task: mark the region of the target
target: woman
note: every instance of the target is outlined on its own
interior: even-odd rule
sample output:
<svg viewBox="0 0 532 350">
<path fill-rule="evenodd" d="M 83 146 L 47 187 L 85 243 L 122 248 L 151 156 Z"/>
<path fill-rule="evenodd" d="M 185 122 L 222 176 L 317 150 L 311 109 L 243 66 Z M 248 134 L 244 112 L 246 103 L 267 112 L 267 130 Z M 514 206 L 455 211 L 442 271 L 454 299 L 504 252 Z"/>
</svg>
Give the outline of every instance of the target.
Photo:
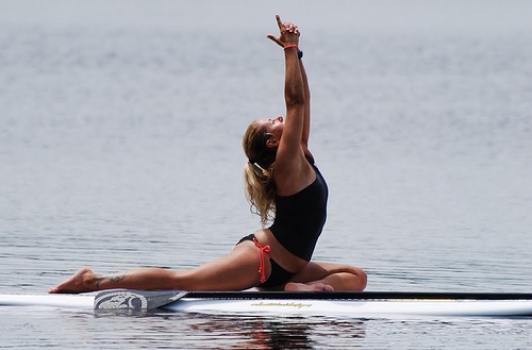
<svg viewBox="0 0 532 350">
<path fill-rule="evenodd" d="M 245 152 L 249 160 L 245 168 L 245 176 L 250 203 L 260 215 L 263 227 L 274 212 L 274 224 L 269 228 L 263 228 L 241 239 L 230 254 L 188 271 L 175 271 L 159 268 L 143 268 L 110 275 L 98 275 L 88 268 L 83 268 L 62 283 L 50 289 L 50 293 L 81 292 L 115 288 L 197 290 L 240 290 L 256 287 L 260 290 L 307 290 L 311 291 L 336 290 L 364 290 L 367 279 L 365 272 L 358 268 L 341 264 L 310 261 L 315 245 L 325 223 L 328 189 L 323 177 L 314 165 L 314 159 L 307 146 L 310 128 L 310 108 L 308 83 L 298 47 L 300 34 L 297 27 L 291 23 L 284 23 L 276 16 L 280 32 L 280 36 L 268 35 L 268 38 L 284 48 L 285 62 L 285 84 L 286 118 L 260 119 L 252 122 L 245 133 L 243 143 Z"/>
</svg>

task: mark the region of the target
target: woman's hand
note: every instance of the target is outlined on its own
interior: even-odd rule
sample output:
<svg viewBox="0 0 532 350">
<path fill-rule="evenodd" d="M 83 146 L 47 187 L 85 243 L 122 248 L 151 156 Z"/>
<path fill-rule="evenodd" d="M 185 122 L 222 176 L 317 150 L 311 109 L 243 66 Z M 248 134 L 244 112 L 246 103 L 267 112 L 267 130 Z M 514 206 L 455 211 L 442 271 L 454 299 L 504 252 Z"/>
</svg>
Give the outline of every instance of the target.
<svg viewBox="0 0 532 350">
<path fill-rule="evenodd" d="M 300 33 L 296 25 L 292 23 L 288 22 L 283 23 L 281 20 L 279 15 L 276 15 L 276 19 L 280 30 L 280 34 L 278 37 L 268 33 L 267 37 L 276 43 L 283 48 L 290 45 L 294 45 L 298 46 L 299 39 Z"/>
</svg>

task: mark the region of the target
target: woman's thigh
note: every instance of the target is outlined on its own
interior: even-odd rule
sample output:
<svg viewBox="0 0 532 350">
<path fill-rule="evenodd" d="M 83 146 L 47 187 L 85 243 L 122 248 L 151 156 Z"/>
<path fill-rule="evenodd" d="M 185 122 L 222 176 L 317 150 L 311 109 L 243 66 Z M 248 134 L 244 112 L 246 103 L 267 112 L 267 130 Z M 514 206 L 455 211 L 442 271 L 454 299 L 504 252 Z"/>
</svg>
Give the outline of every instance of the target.
<svg viewBox="0 0 532 350">
<path fill-rule="evenodd" d="M 260 275 L 258 271 L 260 260 L 259 251 L 251 241 L 239 243 L 229 254 L 222 257 L 194 268 L 194 269 L 177 273 L 181 282 L 185 282 L 189 290 L 238 290 L 250 288 L 258 284 L 260 279 Z M 266 258 L 265 267 L 267 277 L 270 272 L 270 265 Z"/>
</svg>

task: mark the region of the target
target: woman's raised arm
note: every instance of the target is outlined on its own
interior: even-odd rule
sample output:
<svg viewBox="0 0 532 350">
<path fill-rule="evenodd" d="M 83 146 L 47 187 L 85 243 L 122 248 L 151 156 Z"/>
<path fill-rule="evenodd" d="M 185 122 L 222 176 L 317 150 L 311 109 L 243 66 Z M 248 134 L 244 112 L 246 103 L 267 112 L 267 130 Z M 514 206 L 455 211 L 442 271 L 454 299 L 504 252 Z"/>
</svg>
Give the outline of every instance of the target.
<svg viewBox="0 0 532 350">
<path fill-rule="evenodd" d="M 306 154 L 311 154 L 308 150 L 308 143 L 310 132 L 310 90 L 307 75 L 303 63 L 301 59 L 302 52 L 298 48 L 299 41 L 298 44 L 293 46 L 293 48 L 297 48 L 298 57 L 299 61 L 299 73 L 301 77 L 302 86 L 303 90 L 303 124 L 301 136 L 300 143 L 304 150 Z M 269 34 L 267 37 L 282 47 L 285 48 L 292 45 L 285 44 L 281 39 L 281 37 L 277 37 L 273 35 Z M 280 20 L 279 16 L 276 16 L 281 31 L 283 31 L 283 25 Z M 294 30 L 295 34 L 299 37 L 299 33 L 298 29 L 294 25 Z M 291 69 L 294 66 L 290 65 Z"/>
<path fill-rule="evenodd" d="M 280 31 L 280 36 L 276 36 L 269 34 L 268 38 L 274 41 L 284 49 L 285 61 L 285 80 L 284 91 L 286 107 L 286 116 L 282 135 L 277 152 L 276 161 L 276 169 L 279 171 L 288 170 L 294 166 L 294 160 L 300 156 L 303 133 L 305 122 L 305 89 L 299 59 L 299 32 L 297 26 L 291 23 L 283 23 L 278 15 L 276 17 Z"/>
</svg>

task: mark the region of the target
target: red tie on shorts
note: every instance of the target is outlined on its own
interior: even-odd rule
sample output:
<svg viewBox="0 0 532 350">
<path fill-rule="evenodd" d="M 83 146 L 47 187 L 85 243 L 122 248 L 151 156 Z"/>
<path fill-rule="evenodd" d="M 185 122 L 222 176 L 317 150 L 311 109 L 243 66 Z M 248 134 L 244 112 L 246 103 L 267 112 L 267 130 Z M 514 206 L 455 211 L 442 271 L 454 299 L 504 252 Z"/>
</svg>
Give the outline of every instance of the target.
<svg viewBox="0 0 532 350">
<path fill-rule="evenodd" d="M 261 276 L 260 282 L 262 283 L 266 282 L 265 269 L 265 265 L 264 256 L 266 255 L 269 260 L 270 256 L 269 254 L 271 250 L 271 249 L 269 245 L 262 246 L 256 239 L 257 238 L 253 238 L 253 241 L 255 245 L 259 248 L 260 252 L 259 251 L 260 257 L 260 263 L 258 272 L 262 275 Z"/>
</svg>

